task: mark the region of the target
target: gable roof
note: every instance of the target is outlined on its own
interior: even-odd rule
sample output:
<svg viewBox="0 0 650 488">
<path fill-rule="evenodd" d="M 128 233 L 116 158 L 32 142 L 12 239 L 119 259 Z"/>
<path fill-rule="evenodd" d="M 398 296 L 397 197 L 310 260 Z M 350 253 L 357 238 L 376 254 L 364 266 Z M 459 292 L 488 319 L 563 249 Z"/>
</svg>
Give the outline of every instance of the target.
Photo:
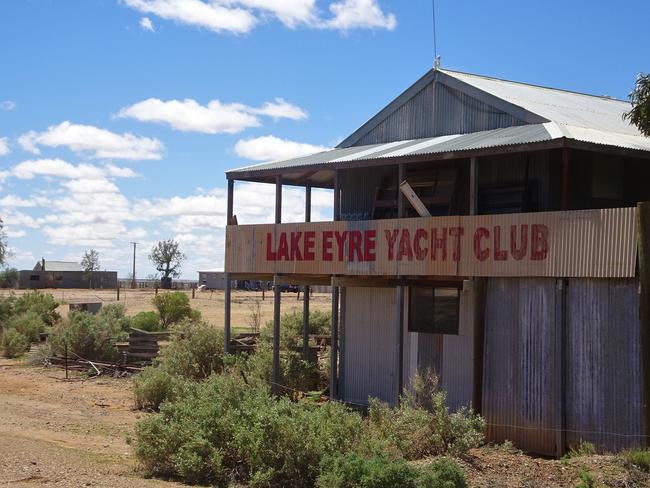
<svg viewBox="0 0 650 488">
<path fill-rule="evenodd" d="M 226 172 L 228 178 L 267 181 L 270 174 L 282 174 L 287 184 L 304 184 L 307 178 L 315 186 L 331 187 L 331 171 L 335 168 L 368 165 L 365 161 L 398 157 L 413 160 L 416 156 L 454 153 L 454 157 L 467 157 L 483 149 L 512 147 L 527 144 L 551 147 L 582 147 L 595 144 L 618 149 L 636 151 L 635 156 L 650 157 L 650 138 L 644 136 L 632 125 L 623 119 L 623 114 L 631 109 L 631 103 L 604 96 L 597 96 L 448 70 L 433 68 L 342 142 L 333 150 L 291 159 L 253 165 Z M 478 129 L 470 124 L 455 130 L 439 133 L 434 137 L 415 136 L 421 139 L 389 136 L 377 138 L 367 136 L 371 134 L 383 134 L 387 123 L 398 112 L 411 109 L 409 104 L 424 95 L 431 97 L 430 87 L 442 84 L 441 90 L 451 90 L 452 98 L 462 95 L 479 104 L 478 114 L 506 114 L 489 127 Z M 427 98 L 421 117 L 429 117 L 429 112 L 444 109 L 443 116 L 463 119 L 467 105 L 439 109 L 431 98 Z"/>
<path fill-rule="evenodd" d="M 66 272 L 71 271 L 75 272 L 84 271 L 79 263 L 75 262 L 55 261 L 45 260 L 45 267 L 44 271 Z M 39 261 L 34 268 L 42 268 L 42 263 Z"/>
<path fill-rule="evenodd" d="M 448 70 L 439 70 L 451 77 L 485 92 L 507 101 L 532 113 L 556 123 L 631 135 L 641 135 L 637 128 L 623 119 L 623 114 L 631 110 L 631 104 L 626 101 L 615 99 L 611 97 L 591 95 L 534 85 Z"/>
</svg>

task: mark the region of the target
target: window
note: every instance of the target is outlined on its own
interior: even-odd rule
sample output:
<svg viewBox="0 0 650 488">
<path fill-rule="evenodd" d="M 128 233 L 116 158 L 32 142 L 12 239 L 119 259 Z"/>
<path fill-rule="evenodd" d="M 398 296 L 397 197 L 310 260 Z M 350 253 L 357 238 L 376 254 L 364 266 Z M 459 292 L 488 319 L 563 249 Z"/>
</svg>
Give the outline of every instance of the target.
<svg viewBox="0 0 650 488">
<path fill-rule="evenodd" d="M 39 281 L 40 279 L 40 275 L 30 275 L 30 281 Z"/>
<path fill-rule="evenodd" d="M 459 288 L 412 286 L 409 293 L 409 319 L 408 330 L 412 332 L 446 334 L 459 335 L 459 304 L 460 292 Z"/>
</svg>

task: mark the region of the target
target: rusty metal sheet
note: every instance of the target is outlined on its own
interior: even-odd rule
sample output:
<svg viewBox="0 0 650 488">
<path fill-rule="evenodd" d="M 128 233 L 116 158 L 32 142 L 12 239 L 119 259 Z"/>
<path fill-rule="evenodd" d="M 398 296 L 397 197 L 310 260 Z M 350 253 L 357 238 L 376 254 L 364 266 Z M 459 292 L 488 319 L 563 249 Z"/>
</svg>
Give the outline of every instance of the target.
<svg viewBox="0 0 650 488">
<path fill-rule="evenodd" d="M 557 277 L 635 277 L 636 258 L 635 208 L 574 211 L 356 221 L 228 226 L 226 234 L 226 251 L 225 268 L 227 272 L 241 273 L 371 276 L 387 276 L 408 275 L 416 276 Z"/>
</svg>

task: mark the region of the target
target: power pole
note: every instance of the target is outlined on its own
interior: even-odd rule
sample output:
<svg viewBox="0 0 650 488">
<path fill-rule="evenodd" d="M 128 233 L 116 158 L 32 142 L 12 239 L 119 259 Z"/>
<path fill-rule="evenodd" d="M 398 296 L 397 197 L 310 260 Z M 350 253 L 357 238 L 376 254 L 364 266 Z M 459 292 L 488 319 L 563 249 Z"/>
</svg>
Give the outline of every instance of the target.
<svg viewBox="0 0 650 488">
<path fill-rule="evenodd" d="M 136 263 L 136 249 L 137 243 L 135 242 L 131 242 L 133 245 L 133 260 L 132 279 L 132 283 L 131 287 L 134 289 L 136 286 L 136 267 L 135 269 Z"/>
</svg>

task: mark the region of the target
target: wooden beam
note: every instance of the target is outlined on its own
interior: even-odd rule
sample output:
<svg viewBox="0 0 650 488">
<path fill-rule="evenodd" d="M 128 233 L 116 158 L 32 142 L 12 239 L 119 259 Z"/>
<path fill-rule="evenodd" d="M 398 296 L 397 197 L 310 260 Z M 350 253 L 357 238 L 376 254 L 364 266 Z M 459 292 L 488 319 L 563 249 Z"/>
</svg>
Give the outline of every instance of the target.
<svg viewBox="0 0 650 488">
<path fill-rule="evenodd" d="M 277 395 L 281 393 L 280 360 L 280 333 L 281 311 L 281 292 L 280 285 L 274 285 L 274 298 L 273 321 L 273 339 L 272 362 L 272 391 Z"/>
<path fill-rule="evenodd" d="M 402 286 L 428 286 L 452 287 L 462 288 L 463 279 L 455 277 L 433 277 L 406 277 L 408 276 L 388 278 L 376 277 L 332 276 L 332 280 L 333 286 L 344 287 L 377 287 L 390 288 Z"/>
<path fill-rule="evenodd" d="M 646 446 L 650 446 L 650 202 L 643 202 L 637 204 L 637 233 L 640 289 L 640 312 L 641 344 L 644 403 L 645 408 L 643 422 Z"/>
<path fill-rule="evenodd" d="M 232 297 L 231 282 L 232 279 L 229 273 L 226 273 L 226 281 L 224 293 L 224 353 L 230 353 L 231 324 L 231 295 Z M 227 213 L 226 224 L 230 225 L 233 219 L 234 197 L 234 179 L 228 179 L 227 190 Z"/>
<path fill-rule="evenodd" d="M 330 399 L 334 400 L 338 399 L 338 331 L 339 309 L 339 288 L 334 285 L 334 279 L 332 279 L 332 300 L 331 333 L 330 366 L 330 383 L 329 387 L 330 393 Z"/>
<path fill-rule="evenodd" d="M 283 285 L 322 285 L 327 286 L 331 284 L 331 276 L 324 276 L 316 275 L 312 276 L 302 275 L 274 275 L 273 280 L 274 284 Z"/>
<path fill-rule="evenodd" d="M 230 273 L 230 277 L 232 281 L 238 280 L 267 281 L 272 283 L 274 279 L 274 275 L 268 274 L 244 273 Z"/>
<path fill-rule="evenodd" d="M 307 361 L 309 358 L 309 344 L 310 322 L 310 285 L 305 283 L 303 291 L 303 346 L 302 350 L 303 360 Z M 311 222 L 311 184 L 307 184 L 305 191 L 305 222 Z"/>
<path fill-rule="evenodd" d="M 431 215 L 427 208 L 422 201 L 417 195 L 412 188 L 408 182 L 405 180 L 400 183 L 399 188 L 399 195 L 401 199 L 397 199 L 399 203 L 403 199 L 402 194 L 409 201 L 420 217 L 431 217 Z"/>
<path fill-rule="evenodd" d="M 477 157 L 474 156 L 470 158 L 469 192 L 469 215 L 476 215 L 478 212 L 478 176 Z"/>
<path fill-rule="evenodd" d="M 275 179 L 276 190 L 275 193 L 275 223 L 277 224 L 281 223 L 282 207 L 282 175 L 277 175 Z"/>
</svg>

